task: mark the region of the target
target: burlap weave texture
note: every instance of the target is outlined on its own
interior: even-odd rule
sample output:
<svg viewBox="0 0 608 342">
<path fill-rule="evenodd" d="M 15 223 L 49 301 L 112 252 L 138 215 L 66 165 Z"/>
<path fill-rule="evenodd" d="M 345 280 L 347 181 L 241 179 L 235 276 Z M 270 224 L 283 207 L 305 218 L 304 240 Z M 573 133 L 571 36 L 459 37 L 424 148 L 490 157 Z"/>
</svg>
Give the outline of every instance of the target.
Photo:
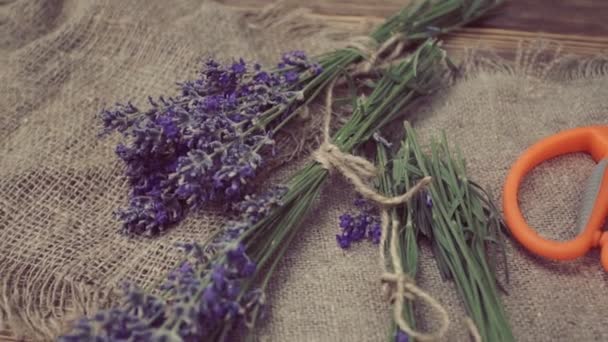
<svg viewBox="0 0 608 342">
<path fill-rule="evenodd" d="M 302 20 L 299 27 L 291 18 L 267 27 L 250 28 L 248 18 L 220 4 L 190 0 L 172 1 L 17 0 L 0 2 L 0 238 L 0 324 L 11 324 L 12 329 L 39 341 L 58 332 L 66 317 L 96 309 L 123 279 L 148 287 L 153 286 L 180 258 L 172 246 L 176 241 L 203 240 L 222 224 L 223 216 L 210 210 L 193 216 L 164 236 L 156 239 L 129 239 L 117 233 L 119 223 L 110 214 L 126 201 L 127 187 L 121 176 L 123 169 L 113 152 L 116 139 L 98 139 L 99 123 L 94 115 L 105 105 L 131 99 L 137 101 L 172 91 L 174 82 L 192 77 L 200 57 L 211 55 L 226 59 L 239 56 L 272 64 L 282 51 L 297 48 L 316 54 L 340 45 Z M 462 148 L 472 177 L 499 199 L 505 174 L 519 153 L 538 139 L 568 128 L 592 124 L 605 124 L 608 111 L 608 63 L 600 58 L 585 63 L 544 53 L 537 55 L 531 52 L 550 49 L 525 48 L 515 63 L 504 63 L 497 58 L 469 59 L 464 77 L 411 114 L 422 140 L 446 130 L 448 139 Z M 326 187 L 317 210 L 302 224 L 301 233 L 277 274 L 270 293 L 271 315 L 259 338 L 274 341 L 378 341 L 386 339 L 390 312 L 380 293 L 377 251 L 365 243 L 344 253 L 334 241 L 339 214 L 349 209 L 354 194 L 348 184 L 335 175 Z M 510 294 L 503 298 L 517 338 L 522 341 L 608 340 L 608 328 L 602 323 L 608 304 L 606 281 L 596 252 L 573 262 L 550 262 L 535 258 L 511 242 L 508 249 L 511 273 Z M 585 156 L 569 156 L 542 166 L 527 181 L 522 192 L 522 206 L 531 224 L 552 238 L 571 238 L 582 187 L 594 164 Z M 453 323 L 449 340 L 466 341 L 462 306 L 452 285 L 440 280 L 430 253 L 424 250 L 419 284 L 449 307 Z"/>
</svg>

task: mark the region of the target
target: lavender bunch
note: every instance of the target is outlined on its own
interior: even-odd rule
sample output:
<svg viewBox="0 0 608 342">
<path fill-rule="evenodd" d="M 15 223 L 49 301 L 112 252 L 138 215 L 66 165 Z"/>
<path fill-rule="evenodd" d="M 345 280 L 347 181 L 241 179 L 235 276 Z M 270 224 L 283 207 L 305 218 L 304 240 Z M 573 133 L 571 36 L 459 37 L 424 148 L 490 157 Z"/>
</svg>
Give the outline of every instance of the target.
<svg viewBox="0 0 608 342">
<path fill-rule="evenodd" d="M 499 281 L 499 263 L 505 272 L 505 279 L 508 283 L 508 270 L 503 235 L 505 231 L 500 212 L 487 192 L 479 185 L 470 179 L 464 158 L 458 149 L 454 149 L 448 142 L 444 132 L 438 139 L 431 140 L 430 152 L 425 153 L 413 128 L 407 122 L 405 128 L 406 136 L 397 157 L 399 161 L 397 167 L 409 170 L 407 177 L 415 178 L 429 176 L 433 178 L 427 197 L 418 199 L 412 220 L 416 230 L 430 241 L 438 268 L 443 278 L 453 280 L 469 315 L 483 341 L 515 341 L 514 336 L 500 296 L 500 291 L 504 290 Z"/>
<path fill-rule="evenodd" d="M 123 232 L 150 235 L 158 233 L 182 219 L 188 210 L 198 208 L 209 202 L 236 202 L 251 190 L 251 182 L 265 161 L 261 150 L 274 144 L 273 135 L 291 116 L 303 98 L 301 78 L 314 77 L 322 71 L 321 65 L 310 61 L 301 50 L 284 54 L 275 71 L 264 71 L 259 64 L 250 65 L 241 59 L 229 65 L 222 65 L 212 59 L 204 62 L 197 79 L 179 83 L 179 95 L 172 97 L 155 99 L 149 98 L 149 106 L 143 110 L 130 103 L 117 105 L 112 109 L 103 110 L 101 114 L 105 134 L 115 131 L 122 134 L 124 141 L 117 146 L 116 152 L 126 165 L 126 174 L 132 184 L 128 207 L 117 211 L 117 215 L 123 222 Z"/>
<path fill-rule="evenodd" d="M 339 224 L 341 231 L 336 237 L 337 242 L 340 248 L 347 249 L 351 246 L 353 242 L 358 242 L 366 238 L 368 238 L 374 244 L 379 244 L 381 236 L 381 227 L 380 218 L 375 207 L 363 198 L 358 198 L 354 201 L 354 205 L 358 208 L 359 213 L 355 215 L 346 212 L 339 217 Z"/>
<path fill-rule="evenodd" d="M 121 339 L 140 341 L 150 340 L 225 341 L 237 334 L 252 338 L 251 329 L 239 329 L 243 327 L 254 328 L 264 312 L 264 294 L 277 266 L 298 232 L 298 225 L 313 206 L 329 173 L 316 162 L 312 162 L 289 179 L 286 188 L 276 188 L 261 196 L 249 196 L 232 208 L 240 212 L 239 218 L 230 222 L 211 242 L 203 246 L 196 244 L 181 245 L 189 255 L 160 285 L 160 295 L 152 295 L 136 290 L 125 293 L 125 305 L 79 321 L 71 332 L 60 338 L 60 341 L 95 340 L 106 341 Z M 399 116 L 427 89 L 433 89 L 439 79 L 444 52 L 431 40 L 424 44 L 407 60 L 391 68 L 390 73 L 379 79 L 377 88 L 367 97 L 361 97 L 351 118 L 334 136 L 333 140 L 345 151 L 349 151 L 371 138 L 374 133 Z M 140 298 L 145 298 L 155 305 L 143 305 Z"/>
<path fill-rule="evenodd" d="M 408 190 L 421 178 L 431 176 L 433 180 L 427 191 L 417 193 L 407 206 L 398 206 L 390 209 L 390 215 L 398 217 L 403 226 L 390 228 L 399 230 L 399 253 L 404 272 L 414 279 L 418 270 L 419 250 L 418 241 L 425 237 L 431 244 L 438 268 L 443 277 L 454 281 L 466 309 L 483 341 L 514 341 L 513 334 L 499 295 L 500 287 L 497 268 L 500 262 L 507 271 L 506 257 L 504 253 L 503 228 L 500 213 L 485 190 L 468 178 L 465 161 L 459 151 L 452 149 L 443 133 L 440 140 L 432 140 L 428 153 L 421 145 L 414 129 L 406 122 L 405 135 L 398 150 L 388 151 L 383 144 L 377 144 L 376 158 L 378 166 L 386 170 L 378 180 L 377 187 L 383 194 L 392 195 Z M 412 328 L 416 326 L 415 301 L 407 300 L 404 306 L 403 316 Z M 397 324 L 393 321 L 387 341 L 407 341 L 407 335 L 402 332 Z"/>
<path fill-rule="evenodd" d="M 368 70 L 377 76 L 385 72 L 387 64 L 406 46 L 418 44 L 437 35 L 451 31 L 479 18 L 500 4 L 502 0 L 422 0 L 413 2 L 370 33 L 370 40 L 380 46 L 375 55 L 369 57 L 369 52 L 354 48 L 338 49 L 310 60 L 300 51 L 285 54 L 276 69 L 269 71 L 256 64 L 252 66 L 241 60 L 228 65 L 221 65 L 212 60 L 204 64 L 197 79 L 179 84 L 179 94 L 169 98 L 150 99 L 150 109 L 140 109 L 131 103 L 122 104 L 101 113 L 106 132 L 116 131 L 122 133 L 127 141 L 117 146 L 116 152 L 127 165 L 126 172 L 131 184 L 131 192 L 128 207 L 117 211 L 117 215 L 123 222 L 123 232 L 128 233 L 154 235 L 183 219 L 188 210 L 200 207 L 210 202 L 236 202 L 251 190 L 251 183 L 267 157 L 261 150 L 265 146 L 272 145 L 274 135 L 284 127 L 298 109 L 315 100 L 323 88 L 345 71 L 368 58 L 386 66 Z"/>
<path fill-rule="evenodd" d="M 71 332 L 59 338 L 62 342 L 79 341 L 112 341 L 119 340 L 150 341 L 208 341 L 222 339 L 231 331 L 240 327 L 244 327 L 264 313 L 264 293 L 258 287 L 248 285 L 258 270 L 257 265 L 247 254 L 239 238 L 248 228 L 253 226 L 274 208 L 281 205 L 280 197 L 286 192 L 284 188 L 275 188 L 260 196 L 249 196 L 243 201 L 235 205 L 240 213 L 239 219 L 231 221 L 221 233 L 209 244 L 205 246 L 195 243 L 180 244 L 179 248 L 186 252 L 186 257 L 177 268 L 171 271 L 159 288 L 161 295 L 152 295 L 130 286 L 125 287 L 124 302 L 122 306 L 98 313 L 90 318 L 83 318 L 75 324 Z"/>
</svg>

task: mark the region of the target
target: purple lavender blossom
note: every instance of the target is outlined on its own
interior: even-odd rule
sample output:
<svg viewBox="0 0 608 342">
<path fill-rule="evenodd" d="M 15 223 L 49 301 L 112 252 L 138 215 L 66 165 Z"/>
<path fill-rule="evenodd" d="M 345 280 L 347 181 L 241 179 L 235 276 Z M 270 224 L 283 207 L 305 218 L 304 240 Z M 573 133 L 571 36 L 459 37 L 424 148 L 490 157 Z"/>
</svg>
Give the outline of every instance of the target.
<svg viewBox="0 0 608 342">
<path fill-rule="evenodd" d="M 263 296 L 259 295 L 257 289 L 241 294 L 241 283 L 252 276 L 255 270 L 255 264 L 246 254 L 242 245 L 238 244 L 227 251 L 227 257 L 214 262 L 210 265 L 205 260 L 195 259 L 193 263 L 185 262 L 168 275 L 166 283 L 160 288 L 170 293 L 167 302 L 158 297 L 146 294 L 140 290 L 131 290 L 125 295 L 126 306 L 101 312 L 90 318 L 85 318 L 78 322 L 70 333 L 59 338 L 59 341 L 133 340 L 140 341 L 155 340 L 161 336 L 169 336 L 176 340 L 190 341 L 210 339 L 231 320 L 235 325 L 244 324 L 245 318 L 257 308 L 261 309 L 264 304 Z"/>
<path fill-rule="evenodd" d="M 126 165 L 125 172 L 130 181 L 131 191 L 128 207 L 116 211 L 116 215 L 123 223 L 123 232 L 152 235 L 162 232 L 169 226 L 182 220 L 189 210 L 199 208 L 211 202 L 231 203 L 241 199 L 252 190 L 251 183 L 264 165 L 263 150 L 273 144 L 272 129 L 289 118 L 301 100 L 302 79 L 319 74 L 320 65 L 310 61 L 301 50 L 283 54 L 278 71 L 263 70 L 259 64 L 249 65 L 243 59 L 224 65 L 212 60 L 204 62 L 197 78 L 179 84 L 179 95 L 172 97 L 148 98 L 148 109 L 141 109 L 130 102 L 116 105 L 113 109 L 103 110 L 101 114 L 105 133 L 120 132 L 125 139 L 116 148 L 116 152 Z"/>
<path fill-rule="evenodd" d="M 312 72 L 315 76 L 319 74 L 322 70 L 319 64 L 309 61 L 304 51 L 295 50 L 297 51 L 288 52 L 282 55 L 282 61 L 279 65 L 280 68 L 298 67 L 303 68 Z"/>
<path fill-rule="evenodd" d="M 430 193 L 430 192 L 427 191 L 425 194 L 425 201 L 426 205 L 428 208 L 432 208 L 433 204 L 432 197 Z"/>
<path fill-rule="evenodd" d="M 409 340 L 409 336 L 404 332 L 400 330 L 398 330 L 398 331 L 395 338 L 395 342 L 408 342 Z"/>
<path fill-rule="evenodd" d="M 82 319 L 76 324 L 71 332 L 59 338 L 62 342 L 81 341 L 104 341 L 127 340 L 141 341 L 172 340 L 189 341 L 214 340 L 222 329 L 229 325 L 233 327 L 243 326 L 249 319 L 262 317 L 264 313 L 264 295 L 260 289 L 244 290 L 244 282 L 254 278 L 257 270 L 257 264 L 247 254 L 245 245 L 240 241 L 243 233 L 271 211 L 274 207 L 282 205 L 281 198 L 287 189 L 278 186 L 260 195 L 247 195 L 243 201 L 234 204 L 234 209 L 239 215 L 239 219 L 232 222 L 212 244 L 214 251 L 197 243 L 182 243 L 177 246 L 186 253 L 186 259 L 168 274 L 160 289 L 165 295 L 166 300 L 131 287 L 126 288 L 124 299 L 125 306 L 101 312 L 92 317 Z"/>
<path fill-rule="evenodd" d="M 164 329 L 151 330 L 150 327 L 159 327 L 161 323 L 165 320 L 165 312 L 166 302 L 158 297 L 146 294 L 140 290 L 130 287 L 124 288 L 124 296 L 128 306 L 121 308 L 114 308 L 100 312 L 91 317 L 80 319 L 74 326 L 71 332 L 58 338 L 59 342 L 94 341 L 125 341 L 129 340 L 140 341 L 150 340 L 153 337 L 158 337 L 171 333 Z"/>
<path fill-rule="evenodd" d="M 380 243 L 382 231 L 381 230 L 381 223 L 379 222 L 374 222 L 368 229 L 368 236 L 374 244 L 378 244 Z"/>
<path fill-rule="evenodd" d="M 376 245 L 380 242 L 381 234 L 381 228 L 380 219 L 378 215 L 370 204 L 362 198 L 359 198 L 354 201 L 356 207 L 359 209 L 359 213 L 355 215 L 351 214 L 345 214 L 341 215 L 339 225 L 341 230 L 340 234 L 336 235 L 336 240 L 339 247 L 343 249 L 348 249 L 352 244 L 352 243 L 361 241 L 366 238 Z"/>
<path fill-rule="evenodd" d="M 246 224 L 251 225 L 256 223 L 269 214 L 272 209 L 282 205 L 282 196 L 287 192 L 287 188 L 279 186 L 276 186 L 261 194 L 246 195 L 243 200 L 237 203 L 233 204 L 233 210 L 238 213 L 240 213 L 240 222 L 246 222 Z"/>
</svg>

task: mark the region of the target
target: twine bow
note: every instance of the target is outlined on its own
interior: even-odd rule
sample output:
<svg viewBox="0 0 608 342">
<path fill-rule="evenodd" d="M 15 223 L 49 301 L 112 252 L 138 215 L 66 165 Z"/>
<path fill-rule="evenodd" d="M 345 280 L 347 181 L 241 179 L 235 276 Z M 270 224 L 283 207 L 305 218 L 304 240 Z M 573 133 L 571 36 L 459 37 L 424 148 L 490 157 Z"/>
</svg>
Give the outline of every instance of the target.
<svg viewBox="0 0 608 342">
<path fill-rule="evenodd" d="M 448 314 L 441 304 L 427 293 L 415 285 L 413 279 L 404 273 L 398 251 L 398 232 L 399 222 L 395 217 L 392 221 L 392 233 L 389 248 L 393 272 L 387 267 L 384 253 L 388 239 L 387 234 L 390 223 L 388 208 L 400 204 L 407 203 L 417 192 L 430 183 L 431 177 L 425 177 L 411 189 L 402 195 L 393 197 L 387 197 L 377 192 L 362 180 L 377 175 L 376 167 L 370 162 L 363 158 L 341 151 L 339 147 L 331 142 L 330 129 L 332 114 L 332 104 L 333 90 L 336 80 L 329 85 L 326 100 L 326 106 L 327 110 L 324 118 L 323 133 L 323 142 L 313 154 L 313 158 L 328 170 L 337 170 L 354 185 L 357 192 L 381 206 L 381 229 L 382 227 L 380 250 L 382 264 L 385 272 L 381 278 L 386 290 L 388 284 L 392 285 L 392 298 L 394 302 L 394 319 L 401 330 L 413 338 L 422 341 L 436 340 L 444 336 L 450 323 Z M 440 314 L 441 324 L 438 330 L 433 333 L 426 333 L 415 330 L 406 322 L 402 315 L 405 298 L 412 299 L 418 298 L 426 302 Z"/>
</svg>

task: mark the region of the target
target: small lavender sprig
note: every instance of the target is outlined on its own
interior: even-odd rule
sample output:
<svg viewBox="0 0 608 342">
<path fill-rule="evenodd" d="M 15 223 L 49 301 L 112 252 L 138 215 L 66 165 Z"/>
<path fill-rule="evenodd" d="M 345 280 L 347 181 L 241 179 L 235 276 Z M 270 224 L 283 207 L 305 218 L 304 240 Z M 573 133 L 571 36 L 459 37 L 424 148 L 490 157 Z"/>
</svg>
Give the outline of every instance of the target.
<svg viewBox="0 0 608 342">
<path fill-rule="evenodd" d="M 260 196 L 249 196 L 243 201 L 234 205 L 240 213 L 240 218 L 230 222 L 222 232 L 216 236 L 212 243 L 205 246 L 195 243 L 178 244 L 180 248 L 186 252 L 186 259 L 170 272 L 159 288 L 161 295 L 152 295 L 130 286 L 126 287 L 122 306 L 101 312 L 90 318 L 84 318 L 77 322 L 71 332 L 59 338 L 59 342 L 98 340 L 110 341 L 123 340 L 147 341 L 151 340 L 188 341 L 213 340 L 221 339 L 228 332 L 239 327 L 244 327 L 264 313 L 264 293 L 257 287 L 248 285 L 258 270 L 257 265 L 247 254 L 244 246 L 239 240 L 240 236 L 273 209 L 281 204 L 280 198 L 286 191 L 282 188 L 275 188 Z"/>
<path fill-rule="evenodd" d="M 265 146 L 273 145 L 274 129 L 283 124 L 294 112 L 303 97 L 301 78 L 315 76 L 323 70 L 320 65 L 310 61 L 301 50 L 284 54 L 277 70 L 264 71 L 259 64 L 250 65 L 241 59 L 229 65 L 222 65 L 211 59 L 204 63 L 197 79 L 179 84 L 180 94 L 174 97 L 154 99 L 149 98 L 149 108 L 141 109 L 130 103 L 118 105 L 101 113 L 105 133 L 116 131 L 123 135 L 124 141 L 117 146 L 116 153 L 125 163 L 131 186 L 129 206 L 117 211 L 117 215 L 124 223 L 123 232 L 153 235 L 182 219 L 188 210 L 197 208 L 211 201 L 222 202 L 238 201 L 251 190 L 250 184 L 264 163 L 261 151 Z"/>
<path fill-rule="evenodd" d="M 370 240 L 374 244 L 379 244 L 381 232 L 380 218 L 375 208 L 363 198 L 357 198 L 354 203 L 360 213 L 355 215 L 348 213 L 342 214 L 339 219 L 339 224 L 341 232 L 335 237 L 340 248 L 347 249 L 351 246 L 353 242 L 358 242 L 366 238 Z"/>
</svg>

